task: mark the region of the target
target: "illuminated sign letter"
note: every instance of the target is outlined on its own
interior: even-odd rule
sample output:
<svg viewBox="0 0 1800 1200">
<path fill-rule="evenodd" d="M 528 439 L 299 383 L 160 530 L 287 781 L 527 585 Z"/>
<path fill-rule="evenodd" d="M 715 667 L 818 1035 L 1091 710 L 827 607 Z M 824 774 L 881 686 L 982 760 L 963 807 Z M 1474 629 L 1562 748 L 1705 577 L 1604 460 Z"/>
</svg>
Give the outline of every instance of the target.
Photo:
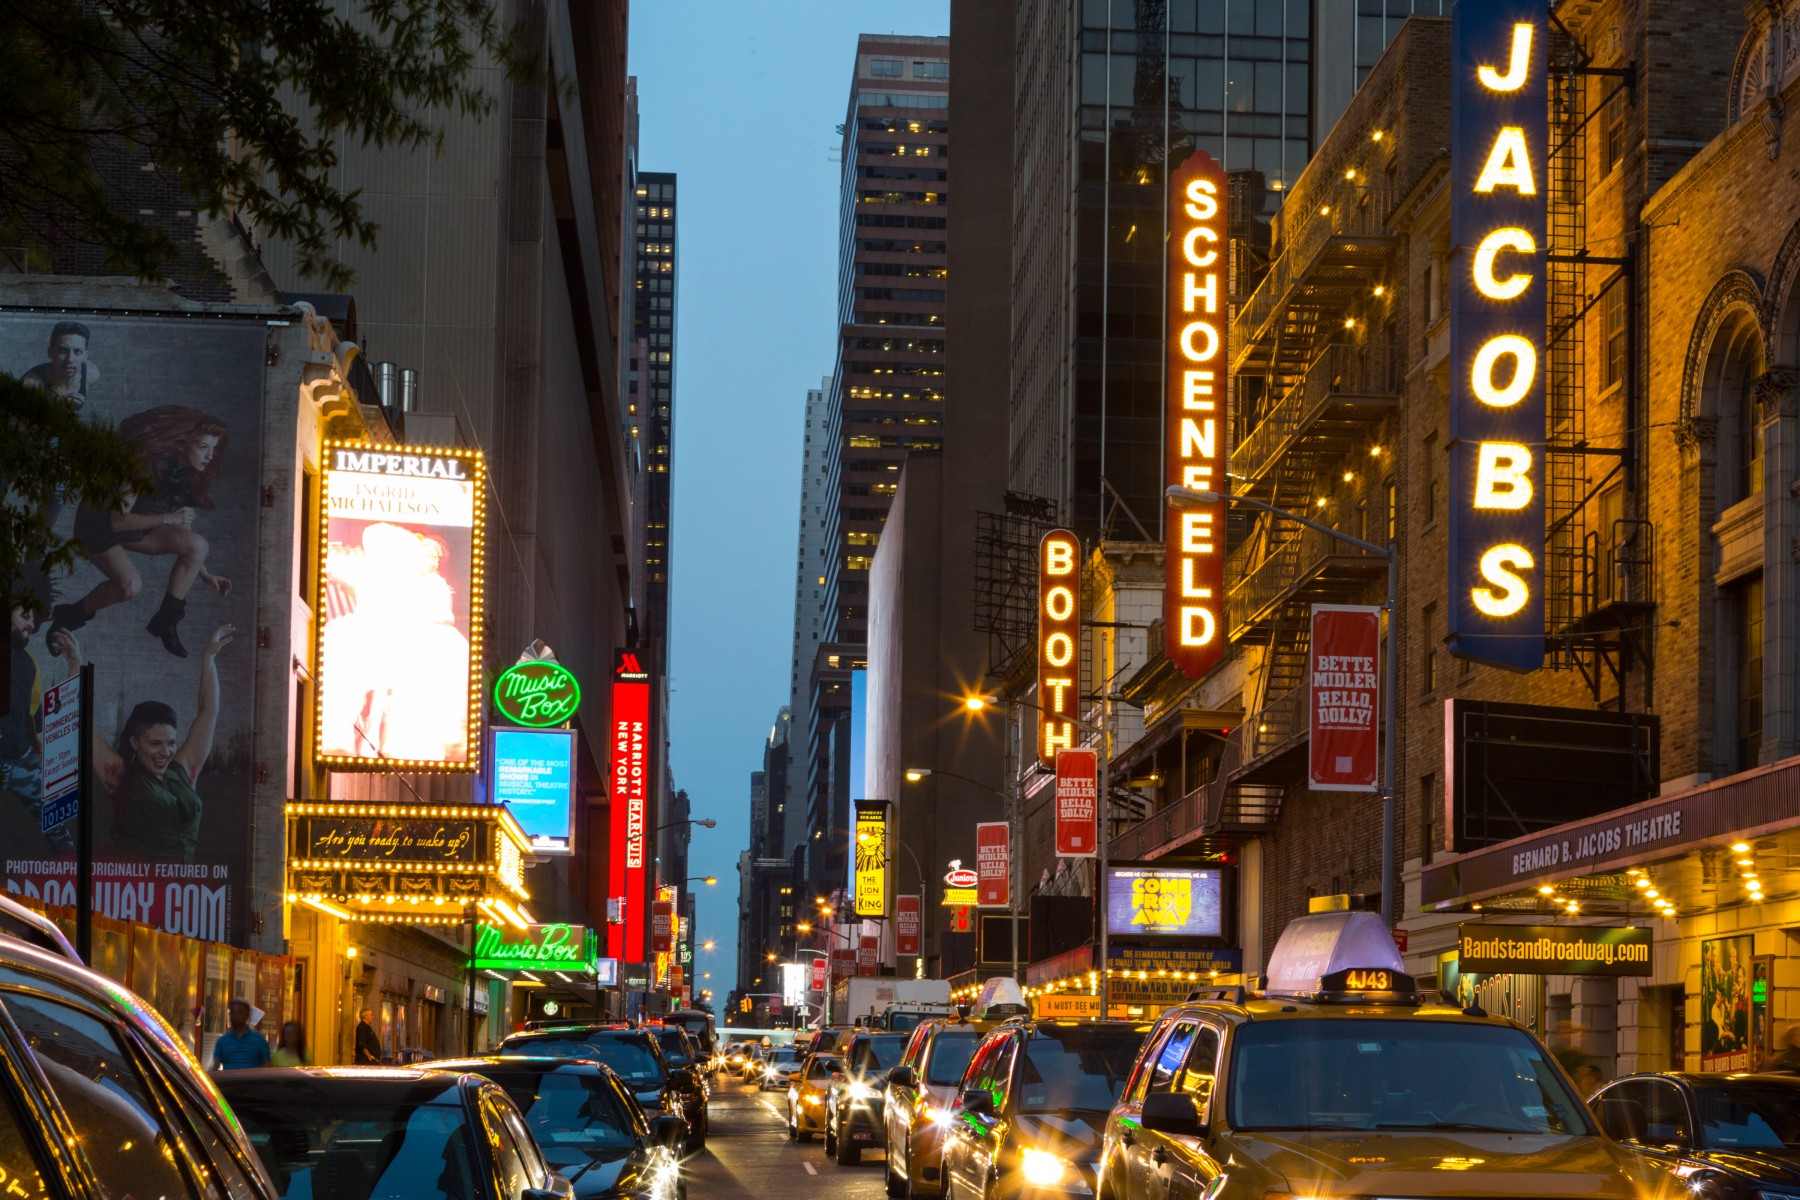
<svg viewBox="0 0 1800 1200">
<path fill-rule="evenodd" d="M 1225 262 L 1219 251 L 1226 241 L 1225 176 L 1219 164 L 1204 152 L 1193 153 L 1172 175 L 1167 270 L 1165 444 L 1167 448 L 1165 483 L 1208 492 L 1224 483 L 1227 446 L 1223 420 L 1229 365 Z M 1207 505 L 1168 511 L 1164 517 L 1166 561 L 1164 628 L 1170 632 L 1165 651 L 1172 664 L 1189 678 L 1199 679 L 1218 662 L 1223 650 L 1224 558 L 1222 500 Z"/>
<path fill-rule="evenodd" d="M 1059 529 L 1046 533 L 1040 541 L 1038 606 L 1037 751 L 1040 762 L 1053 767 L 1057 748 L 1073 746 L 1074 727 L 1070 720 L 1078 712 L 1080 696 L 1079 638 L 1081 617 L 1079 588 L 1080 539 L 1071 531 Z"/>
<path fill-rule="evenodd" d="M 1536 181 L 1544 177 L 1548 139 L 1548 67 L 1542 0 L 1484 0 L 1456 5 L 1452 31 L 1452 166 L 1450 182 L 1450 243 L 1466 258 L 1450 271 L 1450 355 L 1447 645 L 1453 655 L 1520 672 L 1540 668 L 1544 652 L 1544 490 L 1539 480 L 1546 423 L 1544 393 L 1546 306 L 1545 272 L 1533 260 L 1547 248 L 1545 202 Z"/>
</svg>

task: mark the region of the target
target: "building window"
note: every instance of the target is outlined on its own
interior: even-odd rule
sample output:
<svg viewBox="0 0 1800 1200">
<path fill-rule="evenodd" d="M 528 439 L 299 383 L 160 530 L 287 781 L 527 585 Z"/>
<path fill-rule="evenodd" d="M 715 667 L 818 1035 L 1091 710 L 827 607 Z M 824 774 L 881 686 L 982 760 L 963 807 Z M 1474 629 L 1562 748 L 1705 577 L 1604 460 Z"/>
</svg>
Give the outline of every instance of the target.
<svg viewBox="0 0 1800 1200">
<path fill-rule="evenodd" d="M 904 64 L 902 60 L 885 58 L 875 58 L 870 60 L 870 75 L 874 77 L 888 77 L 895 78 L 902 77 L 904 72 Z"/>
<path fill-rule="evenodd" d="M 1730 589 L 1735 612 L 1736 654 L 1736 770 L 1745 770 L 1758 764 L 1760 756 L 1763 726 L 1763 581 L 1759 576 Z"/>
<path fill-rule="evenodd" d="M 914 60 L 913 65 L 913 77 L 924 79 L 949 79 L 949 63 L 945 61 L 922 61 Z"/>
<path fill-rule="evenodd" d="M 1604 106 L 1602 121 L 1600 175 L 1602 179 L 1615 168 L 1623 158 L 1625 147 L 1625 87 L 1621 84 L 1615 84 L 1613 92 Z"/>
<path fill-rule="evenodd" d="M 1438 607 L 1436 602 L 1426 604 L 1422 610 L 1420 628 L 1425 639 L 1422 653 L 1421 688 L 1422 696 L 1428 696 L 1438 688 L 1438 666 L 1439 642 L 1436 636 Z"/>
<path fill-rule="evenodd" d="M 1442 810 L 1436 799 L 1436 774 L 1428 773 L 1419 778 L 1419 806 L 1420 828 L 1423 839 L 1422 858 L 1428 864 L 1431 860 L 1433 851 L 1438 848 L 1438 820 Z"/>
<path fill-rule="evenodd" d="M 1603 339 L 1602 378 L 1601 385 L 1604 390 L 1624 384 L 1626 372 L 1627 324 L 1626 283 L 1622 277 L 1613 282 L 1604 294 L 1601 301 Z"/>
<path fill-rule="evenodd" d="M 1424 520 L 1428 526 L 1436 521 L 1438 512 L 1437 498 L 1438 480 L 1437 451 L 1438 436 L 1434 433 L 1423 438 L 1421 488 Z"/>
<path fill-rule="evenodd" d="M 1389 543 L 1397 542 L 1398 522 L 1397 495 L 1396 484 L 1390 480 L 1384 485 L 1384 492 L 1386 511 L 1386 536 Z"/>
</svg>

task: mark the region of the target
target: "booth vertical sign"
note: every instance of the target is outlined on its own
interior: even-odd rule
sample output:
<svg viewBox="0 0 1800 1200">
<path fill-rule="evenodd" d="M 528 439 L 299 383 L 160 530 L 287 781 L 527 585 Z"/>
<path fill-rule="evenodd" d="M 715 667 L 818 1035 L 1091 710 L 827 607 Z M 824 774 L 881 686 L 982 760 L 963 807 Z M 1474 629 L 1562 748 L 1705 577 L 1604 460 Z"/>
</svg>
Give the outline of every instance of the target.
<svg viewBox="0 0 1800 1200">
<path fill-rule="evenodd" d="M 887 916 L 888 835 L 887 820 L 889 803 L 881 800 L 856 800 L 855 808 L 853 859 L 853 909 L 858 917 L 880 919 Z"/>
<path fill-rule="evenodd" d="M 647 882 L 646 864 L 650 679 L 636 651 L 615 651 L 612 690 L 612 732 L 610 772 L 610 836 L 609 907 L 616 908 L 616 922 L 608 926 L 608 956 L 630 963 L 645 962 L 645 941 Z"/>
<path fill-rule="evenodd" d="M 1226 421 L 1229 371 L 1228 340 L 1226 177 L 1220 163 L 1198 150 L 1176 169 L 1170 181 L 1166 347 L 1166 483 L 1196 490 L 1223 492 L 1226 486 Z M 1166 569 L 1164 622 L 1166 656 L 1187 678 L 1199 679 L 1218 662 L 1224 650 L 1224 499 L 1165 513 Z"/>
<path fill-rule="evenodd" d="M 1379 790 L 1380 744 L 1379 688 L 1380 608 L 1373 606 L 1313 605 L 1311 613 L 1309 681 L 1309 785 L 1315 789 L 1371 793 Z"/>
<path fill-rule="evenodd" d="M 1545 518 L 1541 490 L 1545 441 L 1546 216 L 1548 109 L 1546 14 L 1542 0 L 1463 0 L 1454 11 L 1452 109 L 1451 244 L 1460 248 L 1451 275 L 1448 562 L 1449 577 L 1448 648 L 1456 656 L 1519 671 L 1536 670 L 1543 662 Z"/>
<path fill-rule="evenodd" d="M 977 905 L 983 907 L 1010 907 L 1010 874 L 1011 870 L 1010 827 L 1006 821 L 977 823 L 975 827 L 976 841 L 976 871 Z"/>
<path fill-rule="evenodd" d="M 1040 541 L 1038 624 L 1038 722 L 1037 757 L 1042 766 L 1053 766 L 1059 750 L 1074 746 L 1074 717 L 1079 708 L 1081 692 L 1080 629 L 1081 617 L 1080 594 L 1081 543 L 1078 536 L 1067 529 L 1048 531 Z"/>
<path fill-rule="evenodd" d="M 1092 858 L 1097 856 L 1098 831 L 1097 822 L 1097 753 L 1091 749 L 1058 751 L 1055 764 L 1055 846 L 1058 857 Z"/>
</svg>

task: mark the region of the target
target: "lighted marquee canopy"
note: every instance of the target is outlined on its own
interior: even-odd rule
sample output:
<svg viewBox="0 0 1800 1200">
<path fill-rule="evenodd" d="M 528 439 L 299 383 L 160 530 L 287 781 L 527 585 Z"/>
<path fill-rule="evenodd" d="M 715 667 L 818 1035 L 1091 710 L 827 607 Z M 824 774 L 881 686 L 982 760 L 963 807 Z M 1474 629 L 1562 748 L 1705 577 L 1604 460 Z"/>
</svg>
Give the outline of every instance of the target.
<svg viewBox="0 0 1800 1200">
<path fill-rule="evenodd" d="M 528 923 L 515 906 L 531 898 L 524 884 L 525 859 L 531 842 L 508 810 L 494 806 L 442 806 L 344 802 L 298 802 L 287 805 L 289 860 L 287 864 L 288 901 L 308 904 L 346 920 L 402 924 L 462 924 L 471 904 L 495 924 L 520 925 Z"/>
</svg>

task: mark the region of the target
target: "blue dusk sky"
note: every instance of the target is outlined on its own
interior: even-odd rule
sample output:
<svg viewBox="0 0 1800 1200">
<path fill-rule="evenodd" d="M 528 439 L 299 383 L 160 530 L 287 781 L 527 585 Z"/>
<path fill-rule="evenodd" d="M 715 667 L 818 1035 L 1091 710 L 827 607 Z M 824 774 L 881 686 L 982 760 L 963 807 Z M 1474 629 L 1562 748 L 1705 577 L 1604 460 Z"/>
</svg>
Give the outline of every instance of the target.
<svg viewBox="0 0 1800 1200">
<path fill-rule="evenodd" d="M 695 956 L 719 1005 L 735 982 L 738 854 L 748 842 L 749 782 L 778 711 L 788 701 L 804 394 L 832 369 L 835 336 L 839 171 L 837 126 L 844 120 L 857 37 L 862 33 L 947 35 L 950 0 L 639 0 L 630 11 L 630 68 L 638 81 L 640 117 L 639 168 L 678 175 L 671 666 L 674 783 L 692 797 L 694 816 L 718 819 L 717 829 L 694 829 L 690 872 L 719 878 L 699 899 L 696 942 L 714 938 L 717 950 Z"/>
</svg>

